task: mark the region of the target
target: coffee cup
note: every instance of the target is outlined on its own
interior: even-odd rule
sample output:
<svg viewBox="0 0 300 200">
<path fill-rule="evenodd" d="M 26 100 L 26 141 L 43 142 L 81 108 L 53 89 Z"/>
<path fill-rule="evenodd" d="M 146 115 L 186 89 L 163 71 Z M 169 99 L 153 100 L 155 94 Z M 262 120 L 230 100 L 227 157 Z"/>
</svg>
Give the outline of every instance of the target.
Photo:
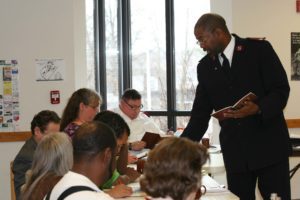
<svg viewBox="0 0 300 200">
<path fill-rule="evenodd" d="M 146 160 L 144 159 L 138 159 L 137 164 L 137 171 L 142 174 L 143 172 L 143 171 L 145 164 Z"/>
</svg>

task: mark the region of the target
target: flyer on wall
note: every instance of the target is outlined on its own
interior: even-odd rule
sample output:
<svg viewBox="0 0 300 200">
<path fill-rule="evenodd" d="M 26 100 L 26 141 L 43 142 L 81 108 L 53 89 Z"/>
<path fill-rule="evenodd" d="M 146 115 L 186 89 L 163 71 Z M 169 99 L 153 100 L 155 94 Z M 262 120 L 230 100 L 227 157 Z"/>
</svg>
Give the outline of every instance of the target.
<svg viewBox="0 0 300 200">
<path fill-rule="evenodd" d="M 18 64 L 16 60 L 0 60 L 0 132 L 10 132 L 19 131 L 20 117 L 19 94 L 19 73 Z"/>
<path fill-rule="evenodd" d="M 300 79 L 300 32 L 291 32 L 291 80 L 299 81 Z"/>
</svg>

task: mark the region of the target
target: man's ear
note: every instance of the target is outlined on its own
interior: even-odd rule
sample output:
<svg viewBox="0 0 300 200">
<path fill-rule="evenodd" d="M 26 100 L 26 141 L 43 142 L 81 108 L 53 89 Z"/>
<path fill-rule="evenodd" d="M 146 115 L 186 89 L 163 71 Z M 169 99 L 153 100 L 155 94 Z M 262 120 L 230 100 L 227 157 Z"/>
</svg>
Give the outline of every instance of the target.
<svg viewBox="0 0 300 200">
<path fill-rule="evenodd" d="M 39 127 L 35 127 L 34 129 L 34 133 L 35 135 L 40 134 L 42 134 L 42 132 L 40 128 Z"/>
<path fill-rule="evenodd" d="M 110 163 L 112 158 L 112 150 L 110 148 L 106 148 L 104 152 L 104 157 L 103 158 L 105 163 Z"/>
<path fill-rule="evenodd" d="M 214 34 L 219 37 L 220 36 L 225 32 L 223 31 L 219 28 L 216 28 L 213 33 Z"/>
<path fill-rule="evenodd" d="M 35 138 L 39 141 L 43 136 L 43 134 L 40 128 L 39 127 L 35 127 L 34 130 L 34 134 Z"/>
</svg>

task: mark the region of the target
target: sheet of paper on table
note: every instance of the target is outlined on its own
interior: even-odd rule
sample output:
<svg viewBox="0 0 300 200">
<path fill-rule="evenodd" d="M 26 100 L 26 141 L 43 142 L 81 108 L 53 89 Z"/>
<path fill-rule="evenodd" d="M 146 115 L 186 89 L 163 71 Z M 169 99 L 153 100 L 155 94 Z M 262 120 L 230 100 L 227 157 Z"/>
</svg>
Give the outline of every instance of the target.
<svg viewBox="0 0 300 200">
<path fill-rule="evenodd" d="M 131 153 L 133 155 L 134 155 L 139 159 L 147 156 L 149 151 L 150 151 L 150 149 L 146 149 L 146 148 L 139 151 L 135 151 L 131 150 L 128 152 Z"/>
<path fill-rule="evenodd" d="M 204 185 L 205 186 L 207 190 L 206 192 L 207 194 L 212 193 L 218 193 L 229 192 L 229 190 L 228 189 L 223 186 L 225 185 L 221 185 L 209 176 L 208 175 L 204 175 L 202 178 L 202 185 Z"/>
<path fill-rule="evenodd" d="M 140 190 L 140 186 L 139 182 L 134 182 L 127 185 L 132 188 L 133 192 L 131 196 L 138 197 L 142 197 L 146 196 L 145 192 L 144 192 Z"/>
</svg>

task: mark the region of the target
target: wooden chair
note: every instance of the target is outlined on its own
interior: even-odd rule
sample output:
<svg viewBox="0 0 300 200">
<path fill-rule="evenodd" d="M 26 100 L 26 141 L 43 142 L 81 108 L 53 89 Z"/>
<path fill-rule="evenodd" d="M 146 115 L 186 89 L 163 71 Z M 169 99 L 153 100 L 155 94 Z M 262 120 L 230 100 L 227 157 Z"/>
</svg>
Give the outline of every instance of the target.
<svg viewBox="0 0 300 200">
<path fill-rule="evenodd" d="M 15 192 L 14 181 L 13 166 L 13 162 L 14 161 L 10 162 L 10 177 L 11 191 L 11 200 L 16 200 L 16 196 Z"/>
</svg>

